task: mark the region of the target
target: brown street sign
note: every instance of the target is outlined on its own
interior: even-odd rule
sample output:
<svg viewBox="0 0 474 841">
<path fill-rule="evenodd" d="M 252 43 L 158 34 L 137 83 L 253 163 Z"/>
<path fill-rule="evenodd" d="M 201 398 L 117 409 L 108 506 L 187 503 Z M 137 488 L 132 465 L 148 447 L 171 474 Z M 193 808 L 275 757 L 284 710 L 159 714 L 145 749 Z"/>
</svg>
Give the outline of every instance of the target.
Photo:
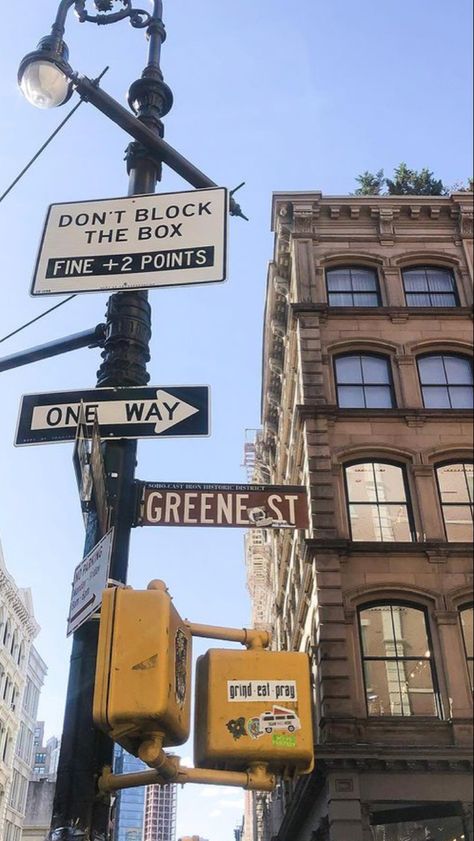
<svg viewBox="0 0 474 841">
<path fill-rule="evenodd" d="M 248 485 L 193 483 L 152 483 L 138 482 L 138 506 L 135 525 L 177 526 L 205 526 L 259 528 L 307 528 L 309 523 L 306 490 L 301 486 Z"/>
</svg>

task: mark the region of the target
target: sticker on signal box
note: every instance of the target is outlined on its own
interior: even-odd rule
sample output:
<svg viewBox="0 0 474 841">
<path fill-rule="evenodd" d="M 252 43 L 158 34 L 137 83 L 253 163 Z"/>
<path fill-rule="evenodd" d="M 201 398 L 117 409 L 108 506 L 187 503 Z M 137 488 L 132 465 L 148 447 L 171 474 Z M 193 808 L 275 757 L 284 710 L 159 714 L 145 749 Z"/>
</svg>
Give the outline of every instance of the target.
<svg viewBox="0 0 474 841">
<path fill-rule="evenodd" d="M 295 680 L 262 680 L 240 681 L 227 681 L 228 702 L 255 702 L 270 701 L 274 702 L 297 701 L 297 686 Z"/>
</svg>

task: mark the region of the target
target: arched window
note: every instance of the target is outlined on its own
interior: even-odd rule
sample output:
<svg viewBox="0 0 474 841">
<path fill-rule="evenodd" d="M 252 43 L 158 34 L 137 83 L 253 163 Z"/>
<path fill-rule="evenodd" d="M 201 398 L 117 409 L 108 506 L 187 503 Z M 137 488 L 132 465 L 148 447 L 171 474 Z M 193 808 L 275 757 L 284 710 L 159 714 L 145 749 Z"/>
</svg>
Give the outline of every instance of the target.
<svg viewBox="0 0 474 841">
<path fill-rule="evenodd" d="M 404 469 L 395 464 L 372 461 L 370 462 L 356 463 L 346 466 L 345 471 L 348 507 L 352 538 L 355 541 L 379 541 L 396 542 L 413 540 L 412 516 L 409 508 Z"/>
<path fill-rule="evenodd" d="M 391 373 L 390 362 L 387 358 L 379 355 L 361 353 L 341 355 L 335 359 L 335 370 L 338 406 L 342 408 L 393 408 L 395 403 Z"/>
<path fill-rule="evenodd" d="M 388 602 L 361 606 L 358 613 L 368 716 L 438 716 L 440 711 L 432 662 L 431 646 L 424 610 L 407 604 Z"/>
<path fill-rule="evenodd" d="M 467 662 L 470 678 L 471 686 L 474 692 L 474 637 L 473 616 L 474 610 L 472 604 L 460 608 L 459 615 L 460 613 L 461 626 Z"/>
<path fill-rule="evenodd" d="M 3 636 L 3 644 L 6 648 L 8 646 L 8 642 L 10 638 L 11 628 L 10 621 L 11 620 L 7 619 L 5 625 Z"/>
<path fill-rule="evenodd" d="M 455 307 L 459 305 L 453 273 L 449 268 L 419 266 L 418 267 L 403 269 L 402 273 L 407 306 L 418 307 Z"/>
<path fill-rule="evenodd" d="M 328 300 L 329 306 L 344 307 L 378 307 L 381 303 L 377 273 L 374 269 L 364 268 L 356 267 L 339 267 L 326 270 Z"/>
<path fill-rule="evenodd" d="M 474 502 L 473 479 L 473 465 L 470 461 L 446 464 L 438 466 L 436 470 L 445 527 L 448 541 L 459 542 L 471 542 L 473 538 L 473 512 Z"/>
<path fill-rule="evenodd" d="M 429 408 L 454 409 L 472 408 L 473 398 L 473 373 L 471 360 L 467 357 L 450 354 L 435 354 L 418 357 L 418 368 L 423 397 L 424 407 Z"/>
</svg>

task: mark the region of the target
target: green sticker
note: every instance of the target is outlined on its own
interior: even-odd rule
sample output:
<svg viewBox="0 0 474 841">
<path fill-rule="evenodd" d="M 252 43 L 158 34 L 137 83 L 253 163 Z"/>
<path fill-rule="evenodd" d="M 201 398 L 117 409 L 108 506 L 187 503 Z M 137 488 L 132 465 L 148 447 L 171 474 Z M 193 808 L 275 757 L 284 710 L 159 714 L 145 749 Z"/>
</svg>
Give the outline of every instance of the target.
<svg viewBox="0 0 474 841">
<path fill-rule="evenodd" d="M 287 747 L 291 748 L 296 747 L 296 736 L 277 733 L 273 733 L 272 738 L 272 745 L 279 747 Z"/>
</svg>

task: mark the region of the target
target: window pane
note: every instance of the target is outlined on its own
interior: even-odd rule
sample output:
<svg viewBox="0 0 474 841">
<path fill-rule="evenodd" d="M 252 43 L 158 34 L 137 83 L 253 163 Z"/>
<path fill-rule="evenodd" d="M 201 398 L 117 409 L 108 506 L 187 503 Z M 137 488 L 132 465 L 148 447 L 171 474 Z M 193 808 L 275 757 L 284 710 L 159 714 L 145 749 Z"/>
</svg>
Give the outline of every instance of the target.
<svg viewBox="0 0 474 841">
<path fill-rule="evenodd" d="M 424 405 L 427 408 L 451 408 L 451 406 L 448 389 L 447 387 L 424 386 L 422 390 Z"/>
<path fill-rule="evenodd" d="M 352 465 L 346 468 L 346 472 L 349 497 L 349 501 L 353 502 L 368 501 L 376 501 L 375 480 L 374 471 L 372 463 L 360 464 Z"/>
<path fill-rule="evenodd" d="M 393 716 L 407 714 L 402 706 L 403 702 L 400 687 L 398 664 L 396 660 L 376 661 L 369 661 L 365 660 L 364 666 L 368 716 L 381 716 L 388 715 Z"/>
<path fill-rule="evenodd" d="M 364 394 L 364 390 L 362 386 L 340 386 L 338 389 L 338 403 L 341 408 L 365 408 Z"/>
<path fill-rule="evenodd" d="M 406 298 L 407 306 L 424 307 L 431 307 L 431 302 L 430 296 L 427 292 L 426 294 L 420 293 L 407 293 Z"/>
<path fill-rule="evenodd" d="M 467 656 L 474 657 L 474 641 L 473 637 L 474 633 L 473 622 L 473 615 L 474 611 L 472 607 L 461 609 L 460 614 L 463 633 Z"/>
<path fill-rule="evenodd" d="M 363 656 L 385 657 L 393 654 L 393 636 L 392 609 L 390 605 L 378 605 L 361 610 L 359 615 L 360 621 L 362 644 Z"/>
<path fill-rule="evenodd" d="M 473 529 L 472 514 L 470 506 L 443 505 L 443 510 L 448 541 L 471 542 L 473 539 Z"/>
<path fill-rule="evenodd" d="M 378 300 L 378 296 L 374 293 L 361 293 L 355 292 L 353 298 L 354 296 L 354 306 L 367 307 L 375 307 L 379 304 Z"/>
<path fill-rule="evenodd" d="M 428 291 L 428 282 L 424 270 L 419 271 L 410 271 L 402 273 L 406 292 L 417 292 Z"/>
<path fill-rule="evenodd" d="M 462 818 L 458 817 L 450 817 L 432 818 L 428 817 L 419 820 L 380 824 L 371 827 L 372 841 L 464 841 L 467 836 L 464 831 Z M 427 817 L 431 813 L 428 806 L 426 811 Z"/>
<path fill-rule="evenodd" d="M 426 657 L 430 656 L 424 611 L 414 608 L 401 605 L 392 605 L 393 632 L 397 641 L 397 654 L 401 656 L 412 657 L 417 656 Z"/>
<path fill-rule="evenodd" d="M 454 294 L 440 294 L 432 293 L 430 297 L 431 297 L 431 305 L 434 307 L 453 307 L 457 306 L 456 301 Z"/>
<path fill-rule="evenodd" d="M 378 507 L 375 505 L 351 504 L 349 508 L 352 536 L 353 541 L 378 541 L 382 540 L 378 512 Z"/>
<path fill-rule="evenodd" d="M 353 307 L 353 301 L 352 294 L 334 293 L 329 293 L 329 306 L 342 306 Z"/>
<path fill-rule="evenodd" d="M 405 675 L 405 680 L 402 684 L 402 698 L 407 699 L 409 711 L 411 715 L 426 716 L 435 716 L 437 713 L 435 695 L 433 689 L 431 667 L 430 662 L 426 660 L 412 661 L 407 660 L 399 663 L 400 670 L 404 669 Z"/>
<path fill-rule="evenodd" d="M 376 291 L 377 289 L 377 280 L 374 272 L 362 269 L 352 269 L 351 272 L 352 287 L 354 291 L 369 291 L 367 290 Z"/>
<path fill-rule="evenodd" d="M 454 281 L 450 271 L 439 269 L 429 269 L 427 272 L 429 288 L 432 291 L 443 291 L 450 292 L 454 290 Z"/>
<path fill-rule="evenodd" d="M 360 357 L 358 356 L 349 356 L 347 357 L 341 357 L 336 360 L 336 368 L 337 382 L 341 384 L 349 384 L 362 383 L 362 371 Z"/>
<path fill-rule="evenodd" d="M 361 359 L 363 374 L 365 383 L 376 384 L 386 384 L 390 382 L 389 372 L 387 360 L 376 356 L 362 356 Z"/>
<path fill-rule="evenodd" d="M 443 360 L 441 356 L 430 356 L 428 357 L 423 357 L 418 360 L 418 364 L 421 382 L 429 384 L 444 383 L 447 381 L 443 364 Z"/>
<path fill-rule="evenodd" d="M 444 361 L 447 377 L 450 384 L 460 385 L 461 384 L 472 384 L 473 380 L 472 366 L 470 360 L 454 356 L 445 356 Z"/>
<path fill-rule="evenodd" d="M 407 508 L 406 505 L 386 505 L 382 504 L 379 506 L 380 528 L 381 537 L 379 539 L 386 542 L 402 541 L 406 542 L 412 540 Z"/>
<path fill-rule="evenodd" d="M 450 386 L 448 389 L 452 408 L 466 408 L 471 409 L 473 405 L 473 390 L 472 386 Z"/>
<path fill-rule="evenodd" d="M 351 289 L 350 271 L 346 269 L 347 270 L 333 270 L 327 273 L 328 291 L 346 291 Z"/>
<path fill-rule="evenodd" d="M 468 502 L 472 499 L 469 485 L 467 479 L 469 475 L 472 482 L 473 466 L 472 464 L 455 463 L 441 466 L 437 469 L 437 473 L 442 502 L 461 503 Z"/>
<path fill-rule="evenodd" d="M 389 386 L 365 386 L 366 406 L 369 408 L 393 408 L 393 400 L 391 390 Z"/>
<path fill-rule="evenodd" d="M 393 465 L 381 463 L 374 463 L 374 469 L 376 480 L 378 496 L 378 501 L 400 501 L 405 500 L 405 490 L 403 478 L 403 473 L 400 467 Z"/>
</svg>

